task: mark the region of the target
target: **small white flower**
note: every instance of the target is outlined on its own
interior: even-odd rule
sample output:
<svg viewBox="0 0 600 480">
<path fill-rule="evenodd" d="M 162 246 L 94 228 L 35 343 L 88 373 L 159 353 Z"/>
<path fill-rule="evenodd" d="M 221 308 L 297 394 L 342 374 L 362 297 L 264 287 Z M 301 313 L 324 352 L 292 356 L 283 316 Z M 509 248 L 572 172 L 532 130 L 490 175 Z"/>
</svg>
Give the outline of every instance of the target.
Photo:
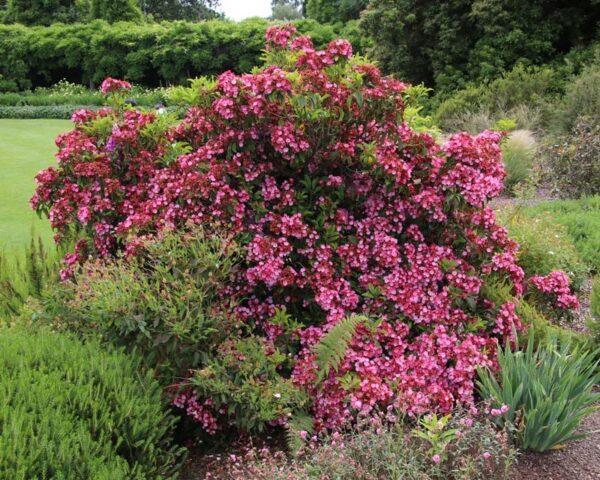
<svg viewBox="0 0 600 480">
<path fill-rule="evenodd" d="M 553 255 L 555 255 L 555 252 L 551 251 L 548 251 L 548 254 Z"/>
<path fill-rule="evenodd" d="M 281 394 L 279 393 L 274 393 L 274 397 L 278 399 L 282 398 L 281 397 Z"/>
</svg>

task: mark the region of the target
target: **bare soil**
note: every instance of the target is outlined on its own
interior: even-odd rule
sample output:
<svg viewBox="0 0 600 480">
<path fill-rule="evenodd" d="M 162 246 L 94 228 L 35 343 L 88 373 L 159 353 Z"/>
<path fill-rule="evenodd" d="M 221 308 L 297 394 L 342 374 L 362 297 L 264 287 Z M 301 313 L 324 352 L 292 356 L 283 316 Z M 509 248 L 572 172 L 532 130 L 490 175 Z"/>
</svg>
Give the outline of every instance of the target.
<svg viewBox="0 0 600 480">
<path fill-rule="evenodd" d="M 590 433 L 587 437 L 578 441 L 569 443 L 565 448 L 545 453 L 524 452 L 520 455 L 511 480 L 600 480 L 600 475 L 600 408 L 584 420 L 577 431 Z"/>
</svg>

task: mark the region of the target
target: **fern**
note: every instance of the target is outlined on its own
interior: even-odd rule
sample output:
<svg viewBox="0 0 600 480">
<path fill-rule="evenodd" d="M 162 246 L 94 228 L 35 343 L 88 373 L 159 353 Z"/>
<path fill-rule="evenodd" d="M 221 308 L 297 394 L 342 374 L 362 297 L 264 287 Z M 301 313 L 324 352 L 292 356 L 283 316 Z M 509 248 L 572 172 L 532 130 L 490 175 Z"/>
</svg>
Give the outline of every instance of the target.
<svg viewBox="0 0 600 480">
<path fill-rule="evenodd" d="M 296 413 L 287 425 L 286 436 L 286 442 L 288 450 L 292 455 L 296 455 L 304 445 L 304 440 L 301 433 L 302 431 L 306 432 L 311 437 L 313 430 L 313 418 L 307 413 L 305 411 Z"/>
<path fill-rule="evenodd" d="M 331 369 L 337 370 L 342 362 L 350 342 L 356 331 L 357 326 L 368 319 L 364 316 L 354 315 L 345 318 L 337 324 L 315 345 L 313 350 L 316 355 L 316 359 L 318 368 L 317 379 L 319 383 L 327 376 Z"/>
</svg>

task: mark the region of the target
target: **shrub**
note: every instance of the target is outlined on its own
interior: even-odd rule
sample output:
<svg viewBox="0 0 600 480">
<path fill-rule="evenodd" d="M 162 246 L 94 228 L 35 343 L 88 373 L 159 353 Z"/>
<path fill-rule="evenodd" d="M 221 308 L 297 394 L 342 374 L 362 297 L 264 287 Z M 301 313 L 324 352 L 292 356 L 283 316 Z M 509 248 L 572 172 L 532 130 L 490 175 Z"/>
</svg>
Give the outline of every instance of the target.
<svg viewBox="0 0 600 480">
<path fill-rule="evenodd" d="M 235 246 L 218 237 L 206 238 L 200 230 L 182 236 L 171 234 L 145 245 L 144 255 L 131 259 L 117 259 L 104 263 L 98 262 L 88 263 L 85 270 L 72 280 L 57 285 L 44 296 L 45 314 L 55 328 L 74 330 L 86 336 L 99 336 L 105 341 L 118 346 L 136 348 L 142 355 L 147 366 L 156 369 L 164 384 L 168 385 L 178 376 L 185 375 L 187 370 L 202 365 L 215 346 L 229 337 L 239 326 L 220 309 L 218 290 L 232 273 L 235 266 Z"/>
<path fill-rule="evenodd" d="M 597 119 L 589 118 L 581 118 L 569 136 L 563 138 L 560 143 L 548 149 L 546 167 L 547 180 L 562 197 L 577 198 L 588 195 L 595 195 L 600 193 L 600 163 L 598 159 L 600 155 L 600 123 Z"/>
<path fill-rule="evenodd" d="M 0 330 L 0 387 L 3 393 L 0 405 L 0 476 L 13 479 L 38 478 L 150 479 L 171 478 L 181 456 L 181 449 L 170 446 L 175 419 L 165 413 L 161 399 L 161 390 L 150 372 L 140 375 L 138 361 L 117 352 L 104 352 L 93 342 L 82 344 L 64 335 L 43 330 L 5 329 Z"/>
<path fill-rule="evenodd" d="M 596 196 L 584 198 L 577 200 L 549 201 L 521 210 L 527 217 L 544 216 L 552 219 L 552 221 L 565 227 L 582 259 L 594 273 L 600 272 L 600 196 Z"/>
<path fill-rule="evenodd" d="M 267 478 L 275 480 L 318 480 L 329 478 L 343 480 L 381 478 L 392 480 L 411 479 L 435 480 L 482 479 L 506 479 L 509 468 L 514 461 L 515 453 L 508 444 L 506 432 L 498 432 L 494 425 L 482 415 L 471 415 L 457 414 L 440 417 L 434 416 L 423 418 L 420 424 L 411 431 L 401 423 L 391 427 L 380 424 L 375 417 L 365 421 L 358 428 L 344 434 L 326 438 L 319 444 L 310 444 L 297 458 L 290 462 L 280 456 L 252 449 L 243 456 L 224 463 L 228 478 L 235 480 L 257 480 Z"/>
<path fill-rule="evenodd" d="M 87 85 L 99 84 L 106 76 L 126 78 L 148 88 L 174 84 L 185 84 L 188 78 L 201 75 L 212 76 L 227 70 L 246 72 L 261 64 L 264 33 L 270 22 L 263 19 L 253 18 L 238 23 L 224 20 L 211 20 L 200 22 L 172 22 L 150 23 L 119 22 L 111 24 L 101 20 L 69 24 L 55 23 L 47 27 L 26 27 L 22 25 L 0 25 L 0 51 L 5 52 L 0 58 L 0 87 L 6 91 L 30 89 L 34 87 L 54 85 L 62 79 Z M 357 49 L 362 49 L 368 40 L 361 36 L 354 22 L 348 25 L 321 25 L 312 20 L 299 20 L 296 24 L 299 30 L 312 36 L 317 45 L 324 46 L 338 35 L 347 35 Z"/>
<path fill-rule="evenodd" d="M 514 69 L 487 83 L 476 85 L 471 85 L 456 91 L 446 98 L 442 98 L 435 112 L 435 119 L 443 130 L 450 131 L 464 129 L 466 119 L 485 115 L 489 120 L 482 128 L 490 128 L 495 121 L 507 117 L 517 119 L 517 127 L 524 129 L 538 129 L 542 117 L 534 112 L 539 109 L 544 109 L 547 102 L 562 94 L 567 76 L 560 71 L 549 67 L 532 68 L 528 69 L 518 64 Z"/>
<path fill-rule="evenodd" d="M 589 65 L 578 75 L 573 77 L 567 85 L 564 97 L 557 106 L 556 111 L 552 118 L 551 128 L 555 133 L 559 133 L 567 134 L 575 129 L 582 118 L 592 118 L 597 124 L 600 118 L 600 48 L 598 46 L 595 61 Z"/>
<path fill-rule="evenodd" d="M 590 269 L 583 260 L 565 226 L 557 222 L 550 213 L 529 216 L 521 209 L 514 209 L 508 208 L 498 212 L 500 223 L 507 227 L 510 236 L 518 242 L 519 246 L 518 259 L 527 276 L 546 275 L 555 270 L 563 270 L 568 273 L 575 290 L 579 290 L 587 278 Z"/>
<path fill-rule="evenodd" d="M 22 257 L 11 255 L 7 252 L 0 252 L 0 315 L 11 316 L 19 313 L 22 305 L 26 302 L 29 297 L 40 297 L 45 289 L 54 282 L 58 280 L 58 275 L 60 267 L 60 254 L 49 250 L 45 247 L 41 237 L 32 237 L 30 244 Z"/>
<path fill-rule="evenodd" d="M 500 369 L 498 376 L 488 370 L 481 370 L 478 385 L 484 399 L 489 399 L 497 409 L 504 405 L 509 407 L 506 413 L 497 419 L 499 424 L 512 424 L 516 430 L 516 439 L 521 448 L 543 452 L 583 436 L 573 433 L 582 418 L 595 410 L 594 404 L 600 399 L 600 394 L 594 393 L 593 388 L 600 378 L 597 370 L 598 364 L 593 354 L 572 347 L 567 341 L 559 345 L 555 340 L 541 344 L 534 348 L 533 336 L 530 337 L 527 347 L 524 351 L 513 351 L 509 348 L 498 350 L 498 361 Z"/>
<path fill-rule="evenodd" d="M 406 85 L 394 79 L 382 77 L 376 68 L 352 56 L 349 42 L 334 39 L 324 51 L 317 52 L 307 37 L 296 36 L 291 25 L 267 30 L 267 67 L 244 76 L 226 72 L 213 81 L 196 81 L 186 97 L 197 102 L 175 126 L 163 116 L 122 108 L 120 98 L 111 99 L 116 108 L 95 112 L 76 112 L 74 130 L 58 138 L 60 166 L 40 172 L 32 206 L 49 216 L 59 238 L 79 237 L 75 251 L 67 255 L 64 277 L 69 277 L 88 256 L 108 258 L 123 251 L 134 257 L 148 235 L 201 223 L 209 234 L 222 232 L 240 247 L 240 267 L 216 290 L 233 303 L 222 308 L 290 359 L 281 374 L 309 393 L 317 429 L 338 428 L 358 414 L 392 405 L 415 414 L 431 410 L 449 411 L 458 403 L 472 401 L 474 367 L 492 363 L 496 343 L 521 327 L 513 305 L 526 286 L 523 272 L 516 262 L 516 245 L 496 222 L 486 200 L 501 193 L 504 173 L 500 157 L 500 134 L 488 131 L 476 136 L 455 134 L 440 148 L 429 134 L 414 132 L 402 119 Z M 353 314 L 364 314 L 365 320 L 357 325 L 341 364 L 318 381 L 314 345 L 337 324 Z M 512 292 L 510 300 L 497 304 L 486 297 L 481 288 L 493 277 L 506 281 Z"/>
<path fill-rule="evenodd" d="M 505 185 L 507 190 L 512 193 L 515 186 L 526 181 L 531 175 L 534 163 L 537 147 L 535 138 L 531 132 L 526 130 L 518 130 L 509 134 L 502 142 L 502 148 L 503 160 L 507 174 L 505 181 Z"/>
<path fill-rule="evenodd" d="M 69 329 L 85 336 L 99 336 L 108 343 L 137 350 L 142 356 L 145 365 L 156 369 L 161 383 L 167 387 L 187 376 L 191 377 L 170 392 L 174 404 L 185 411 L 207 431 L 213 434 L 218 430 L 217 418 L 246 431 L 261 431 L 268 425 L 290 415 L 305 402 L 300 391 L 280 375 L 281 369 L 289 369 L 289 358 L 262 338 L 249 335 L 245 326 L 229 316 L 223 308 L 219 290 L 236 268 L 236 246 L 215 236 L 208 237 L 198 230 L 180 235 L 172 233 L 146 244 L 143 255 L 134 258 L 115 260 L 108 263 L 88 263 L 84 271 L 71 281 L 56 286 L 42 299 L 46 310 L 36 321 L 47 320 L 54 328 Z M 282 311 L 279 318 L 285 319 Z"/>
<path fill-rule="evenodd" d="M 70 119 L 74 111 L 84 108 L 90 108 L 90 106 L 70 105 L 28 106 L 30 105 L 25 105 L 21 106 L 0 106 L 0 118 L 21 119 Z"/>
</svg>

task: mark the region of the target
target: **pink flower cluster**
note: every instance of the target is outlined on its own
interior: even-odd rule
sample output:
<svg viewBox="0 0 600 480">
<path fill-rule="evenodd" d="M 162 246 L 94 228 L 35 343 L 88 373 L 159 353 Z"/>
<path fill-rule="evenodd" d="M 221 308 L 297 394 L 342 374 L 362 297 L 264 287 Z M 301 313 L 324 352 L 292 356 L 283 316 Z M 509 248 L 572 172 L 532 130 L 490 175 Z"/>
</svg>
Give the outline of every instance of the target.
<svg viewBox="0 0 600 480">
<path fill-rule="evenodd" d="M 535 276 L 530 279 L 532 285 L 541 292 L 551 297 L 554 301 L 557 307 L 564 309 L 577 309 L 579 306 L 579 302 L 576 296 L 572 294 L 569 287 L 570 281 L 566 273 L 562 271 L 554 271 L 545 276 Z"/>
<path fill-rule="evenodd" d="M 200 424 L 205 431 L 210 434 L 215 434 L 218 428 L 218 424 L 213 412 L 212 402 L 209 398 L 200 403 L 195 393 L 190 391 L 185 391 L 175 396 L 172 402 L 173 406 L 183 410 L 195 421 Z"/>
<path fill-rule="evenodd" d="M 132 86 L 129 82 L 122 80 L 112 78 L 108 76 L 102 83 L 100 88 L 102 93 L 105 94 L 123 91 L 127 91 L 131 90 Z"/>
<path fill-rule="evenodd" d="M 134 255 L 144 238 L 164 230 L 202 224 L 205 229 L 226 230 L 246 251 L 237 275 L 221 290 L 224 298 L 238 298 L 234 313 L 275 348 L 283 341 L 294 356 L 292 381 L 312 395 L 312 408 L 318 428 L 336 428 L 352 417 L 395 406 L 410 413 L 451 410 L 456 404 L 472 402 L 476 367 L 493 364 L 497 342 L 509 338 L 522 327 L 512 302 L 498 304 L 481 292 L 491 277 L 508 283 L 517 297 L 524 291 L 524 273 L 517 263 L 517 246 L 484 203 L 501 191 L 504 176 L 498 134 L 486 131 L 475 137 L 459 132 L 440 148 L 428 134 L 414 132 L 398 118 L 402 114 L 404 83 L 382 76 L 374 65 L 345 61 L 352 53 L 348 42 L 335 40 L 319 52 L 306 37 L 297 36 L 292 26 L 270 28 L 267 32 L 268 55 L 286 55 L 293 72 L 273 64 L 254 74 L 236 75 L 227 71 L 219 77 L 208 102 L 190 108 L 182 122 L 150 141 L 140 133 L 156 121 L 154 114 L 135 111 L 77 112 L 74 130 L 57 138 L 59 166 L 40 172 L 32 207 L 48 214 L 59 240 L 78 230 L 85 237 L 68 259 L 69 269 L 89 255 L 105 257 L 122 250 Z M 323 384 L 317 384 L 317 366 L 312 347 L 337 323 L 351 313 L 364 313 L 370 320 L 359 326 L 339 370 L 329 372 Z M 208 400 L 184 397 L 177 401 L 211 430 L 215 429 Z M 295 320 L 292 332 L 271 320 L 278 309 L 285 309 Z M 112 131 L 93 133 L 93 120 L 108 115 L 115 121 Z M 173 156 L 173 145 L 188 145 L 188 153 Z M 561 290 L 561 303 L 572 305 L 573 301 Z"/>
</svg>

